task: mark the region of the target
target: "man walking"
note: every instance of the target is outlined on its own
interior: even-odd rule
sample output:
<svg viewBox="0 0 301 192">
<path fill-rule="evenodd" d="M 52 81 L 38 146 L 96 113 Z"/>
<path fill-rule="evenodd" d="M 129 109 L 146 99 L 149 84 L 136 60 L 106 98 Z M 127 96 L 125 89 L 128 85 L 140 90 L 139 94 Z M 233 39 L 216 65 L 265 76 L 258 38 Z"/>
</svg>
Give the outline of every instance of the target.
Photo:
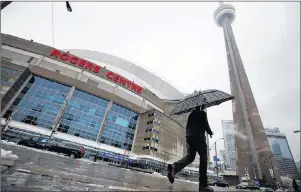
<svg viewBox="0 0 301 192">
<path fill-rule="evenodd" d="M 199 191 L 213 191 L 213 188 L 208 187 L 207 180 L 207 146 L 206 142 L 205 131 L 212 137 L 213 133 L 210 127 L 207 119 L 207 115 L 202 105 L 202 110 L 198 105 L 191 113 L 188 118 L 186 129 L 187 155 L 177 162 L 173 164 L 168 164 L 168 173 L 167 177 L 171 183 L 174 183 L 175 174 L 182 170 L 185 167 L 194 161 L 197 151 L 200 157 L 199 174 Z"/>
</svg>

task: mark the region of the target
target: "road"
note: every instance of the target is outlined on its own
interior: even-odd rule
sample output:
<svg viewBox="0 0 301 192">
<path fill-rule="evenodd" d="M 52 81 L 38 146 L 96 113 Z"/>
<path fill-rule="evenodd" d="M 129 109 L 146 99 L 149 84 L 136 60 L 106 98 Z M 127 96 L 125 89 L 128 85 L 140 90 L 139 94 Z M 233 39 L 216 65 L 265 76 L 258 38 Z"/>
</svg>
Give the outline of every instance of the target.
<svg viewBox="0 0 301 192">
<path fill-rule="evenodd" d="M 11 174 L 2 174 L 2 182 L 1 191 L 13 191 L 18 188 L 26 190 L 27 189 L 41 191 L 108 191 L 112 190 L 125 191 L 196 191 L 198 188 L 198 184 L 194 182 L 182 180 L 176 180 L 173 185 L 170 184 L 167 178 L 157 174 L 151 174 L 128 170 L 110 166 L 105 164 L 97 163 L 84 159 L 74 159 L 46 151 L 4 143 L 0 146 L 5 150 L 10 150 L 19 157 Z M 231 189 L 221 188 L 215 187 L 215 191 L 234 191 Z"/>
</svg>

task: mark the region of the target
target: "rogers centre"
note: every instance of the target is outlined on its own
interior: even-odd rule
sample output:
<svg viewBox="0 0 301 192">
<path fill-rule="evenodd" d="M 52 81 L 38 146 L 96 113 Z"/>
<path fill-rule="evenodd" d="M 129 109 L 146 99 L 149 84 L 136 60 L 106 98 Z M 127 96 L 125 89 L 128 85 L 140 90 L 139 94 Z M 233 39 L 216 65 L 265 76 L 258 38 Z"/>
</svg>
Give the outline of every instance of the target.
<svg viewBox="0 0 301 192">
<path fill-rule="evenodd" d="M 97 65 L 84 59 L 81 59 L 75 56 L 71 56 L 67 53 L 62 52 L 56 49 L 53 49 L 50 55 L 52 57 L 58 58 L 63 61 L 67 61 L 72 64 L 76 65 L 82 68 L 84 68 L 94 73 L 99 73 L 101 69 L 100 66 Z M 124 86 L 139 94 L 141 94 L 142 90 L 142 87 L 127 79 L 119 75 L 114 73 L 114 72 L 109 71 L 106 73 L 106 77 L 111 80 L 115 82 L 118 82 L 119 84 Z"/>
<path fill-rule="evenodd" d="M 86 150 L 86 156 L 99 152 L 104 155 L 101 160 L 118 163 L 118 158 L 114 158 L 128 153 L 132 159 L 138 159 L 158 165 L 164 161 L 174 161 L 179 159 L 186 153 L 185 130 L 187 116 L 169 116 L 176 102 L 184 97 L 184 94 L 154 74 L 126 60 L 108 54 L 92 51 L 76 49 L 61 50 L 32 41 L 1 33 L 1 125 L 5 126 L 5 119 L 11 115 L 12 119 L 9 123 L 7 133 L 17 137 L 25 137 L 38 135 L 43 136 L 49 136 L 54 132 L 53 136 L 54 140 L 71 142 L 84 146 Z M 152 167 L 154 171 L 161 172 L 157 167 Z"/>
</svg>

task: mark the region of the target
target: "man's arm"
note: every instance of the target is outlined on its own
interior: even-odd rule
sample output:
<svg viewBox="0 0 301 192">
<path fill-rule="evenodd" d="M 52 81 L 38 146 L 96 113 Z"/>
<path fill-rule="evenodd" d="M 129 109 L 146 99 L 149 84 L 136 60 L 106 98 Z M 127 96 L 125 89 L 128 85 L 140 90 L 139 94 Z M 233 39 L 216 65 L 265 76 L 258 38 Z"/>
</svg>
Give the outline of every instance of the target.
<svg viewBox="0 0 301 192">
<path fill-rule="evenodd" d="M 213 134 L 213 133 L 209 125 L 207 117 L 207 113 L 205 111 L 203 114 L 204 116 L 204 121 L 205 119 L 204 124 L 205 122 L 204 126 L 205 124 L 205 130 L 208 134 L 212 136 Z"/>
</svg>

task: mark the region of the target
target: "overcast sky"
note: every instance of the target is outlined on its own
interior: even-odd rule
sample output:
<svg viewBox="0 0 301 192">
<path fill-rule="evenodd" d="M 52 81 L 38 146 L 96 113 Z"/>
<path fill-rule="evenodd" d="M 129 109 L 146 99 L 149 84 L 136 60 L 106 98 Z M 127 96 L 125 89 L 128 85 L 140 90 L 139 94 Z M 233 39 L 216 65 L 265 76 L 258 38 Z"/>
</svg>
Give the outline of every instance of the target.
<svg viewBox="0 0 301 192">
<path fill-rule="evenodd" d="M 72 13 L 67 12 L 64 3 L 54 3 L 54 46 L 52 31 L 52 4 L 47 2 L 33 3 L 14 2 L 1 12 L 1 32 L 17 36 L 61 49 L 84 49 L 108 53 L 128 60 L 154 72 L 184 93 L 189 93 L 195 90 L 211 88 L 223 90 L 230 93 L 229 77 L 223 32 L 214 22 L 213 15 L 219 3 L 204 2 L 194 3 L 152 3 L 148 2 L 132 3 L 107 3 L 103 2 L 71 3 L 73 9 Z M 243 2 L 230 3 L 236 7 L 236 19 L 232 26 L 239 49 L 256 101 L 264 126 L 277 126 L 287 136 L 295 161 L 300 161 L 300 134 L 294 134 L 293 130 L 300 130 L 300 3 L 268 2 L 247 3 Z M 232 120 L 232 104 L 228 102 L 208 110 L 209 121 L 215 134 L 211 142 L 222 137 L 221 119 Z M 223 149 L 223 142 L 219 141 L 218 149 Z"/>
</svg>

